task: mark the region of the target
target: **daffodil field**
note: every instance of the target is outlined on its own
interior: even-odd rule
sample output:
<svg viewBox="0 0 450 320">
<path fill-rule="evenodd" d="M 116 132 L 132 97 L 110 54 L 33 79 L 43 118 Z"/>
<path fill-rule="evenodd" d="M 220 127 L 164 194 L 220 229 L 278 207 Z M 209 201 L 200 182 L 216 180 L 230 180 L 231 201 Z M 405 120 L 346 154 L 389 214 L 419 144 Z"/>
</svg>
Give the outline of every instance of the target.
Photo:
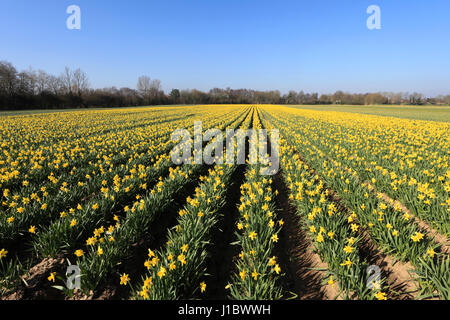
<svg viewBox="0 0 450 320">
<path fill-rule="evenodd" d="M 363 114 L 268 105 L 209 105 L 201 106 L 149 107 L 9 115 L 0 117 L 0 299 L 118 299 L 151 300 L 205 299 L 255 300 L 306 299 L 306 289 L 310 298 L 370 300 L 403 299 L 450 299 L 450 123 Z M 212 164 L 174 164 L 170 153 L 192 144 L 193 138 L 179 144 L 171 139 L 176 129 L 186 129 L 194 136 L 194 121 L 202 121 L 204 131 L 216 128 L 222 131 L 253 128 L 279 131 L 279 170 L 272 175 L 262 175 L 259 162 L 240 164 L 223 163 L 217 154 Z M 78 287 L 68 287 L 68 266 L 76 266 Z M 202 143 L 205 149 L 217 142 L 213 139 Z M 224 149 L 224 154 L 236 152 Z"/>
</svg>

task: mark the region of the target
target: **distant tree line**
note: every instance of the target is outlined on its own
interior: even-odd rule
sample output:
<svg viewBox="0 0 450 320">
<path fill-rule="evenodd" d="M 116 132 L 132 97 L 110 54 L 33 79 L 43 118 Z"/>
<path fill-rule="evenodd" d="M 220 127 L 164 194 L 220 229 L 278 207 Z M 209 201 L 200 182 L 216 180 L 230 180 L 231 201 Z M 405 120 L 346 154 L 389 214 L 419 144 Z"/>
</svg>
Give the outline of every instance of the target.
<svg viewBox="0 0 450 320">
<path fill-rule="evenodd" d="M 281 94 L 279 90 L 261 91 L 245 89 L 215 88 L 205 92 L 196 89 L 186 90 L 172 89 L 168 95 L 162 90 L 160 80 L 153 80 L 146 76 L 139 77 L 136 89 L 124 87 L 119 89 L 115 87 L 99 89 L 91 88 L 87 74 L 80 69 L 72 70 L 67 67 L 58 77 L 41 70 L 28 69 L 20 72 L 9 62 L 0 61 L 0 110 L 38 109 L 85 108 L 92 107 L 118 107 L 148 105 L 188 104 L 305 104 L 309 105 L 320 104 L 342 104 L 363 105 L 386 104 L 439 105 L 450 105 L 450 95 L 431 98 L 418 93 L 393 93 L 389 92 L 377 93 L 355 94 L 338 91 L 332 94 L 305 93 L 301 91 L 290 91 L 286 94 Z"/>
</svg>

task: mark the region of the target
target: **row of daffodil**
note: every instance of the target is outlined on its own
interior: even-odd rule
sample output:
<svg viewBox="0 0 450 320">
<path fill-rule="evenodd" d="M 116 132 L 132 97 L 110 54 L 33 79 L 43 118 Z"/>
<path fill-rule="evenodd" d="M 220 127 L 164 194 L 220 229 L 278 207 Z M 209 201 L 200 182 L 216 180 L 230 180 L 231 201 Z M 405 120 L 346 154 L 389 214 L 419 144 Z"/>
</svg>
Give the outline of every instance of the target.
<svg viewBox="0 0 450 320">
<path fill-rule="evenodd" d="M 259 174 L 260 167 L 256 165 L 249 165 L 246 175 L 245 183 L 241 187 L 241 203 L 238 209 L 241 215 L 237 225 L 237 244 L 241 249 L 236 265 L 236 272 L 232 276 L 231 280 L 227 287 L 230 291 L 230 298 L 240 300 L 257 300 L 278 299 L 282 298 L 282 290 L 278 282 L 281 275 L 281 269 L 277 261 L 277 257 L 273 255 L 275 245 L 278 240 L 278 235 L 284 220 L 277 220 L 275 207 L 273 201 L 274 193 L 271 186 L 272 179 Z"/>
<path fill-rule="evenodd" d="M 378 190 L 387 194 L 392 198 L 400 200 L 411 212 L 429 223 L 448 237 L 450 233 L 450 176 L 448 148 L 450 144 L 448 135 L 444 134 L 450 129 L 450 124 L 427 121 L 418 121 L 370 116 L 350 115 L 346 114 L 342 115 L 302 111 L 293 113 L 289 112 L 284 117 L 289 124 L 298 127 L 301 135 L 314 142 L 331 158 L 344 163 L 358 172 L 359 176 L 365 181 L 370 182 Z"/>
<path fill-rule="evenodd" d="M 54 257 L 62 253 L 70 252 L 89 231 L 93 228 L 103 224 L 114 216 L 114 214 L 128 210 L 128 206 L 135 201 L 140 199 L 144 196 L 148 189 L 150 189 L 157 183 L 159 178 L 170 173 L 172 165 L 169 154 L 162 154 L 151 167 L 139 167 L 136 171 L 126 176 L 122 180 L 118 177 L 113 181 L 114 187 L 110 189 L 106 187 L 102 187 L 102 193 L 74 209 L 70 209 L 61 213 L 61 217 L 37 234 L 33 242 L 33 246 L 36 253 L 39 257 L 45 257 L 49 256 Z"/>
<path fill-rule="evenodd" d="M 169 151 L 171 146 L 168 142 L 159 143 L 155 140 L 156 145 L 153 146 L 140 156 L 131 158 L 124 164 L 110 169 L 106 171 L 102 170 L 97 171 L 93 170 L 82 179 L 79 179 L 77 185 L 72 186 L 63 181 L 60 188 L 55 188 L 43 186 L 39 192 L 31 194 L 29 197 L 20 197 L 16 195 L 12 197 L 8 209 L 4 214 L 0 216 L 0 223 L 1 237 L 3 242 L 12 241 L 12 242 L 21 240 L 20 235 L 25 233 L 32 225 L 36 229 L 41 230 L 53 221 L 59 216 L 65 216 L 68 211 L 73 213 L 75 206 L 80 207 L 84 199 L 89 198 L 93 193 L 97 201 L 101 192 L 107 189 L 114 181 L 119 188 L 122 182 L 126 182 L 127 172 L 130 176 L 136 171 L 142 171 L 142 169 L 147 167 L 146 164 L 156 160 L 155 158 Z M 125 181 L 121 180 L 125 177 Z"/>
<path fill-rule="evenodd" d="M 191 298 L 199 288 L 202 294 L 206 289 L 206 282 L 200 280 L 205 277 L 207 256 L 207 249 L 211 242 L 212 230 L 221 217 L 217 214 L 225 203 L 224 197 L 236 166 L 230 165 L 217 165 L 209 171 L 209 175 L 200 177 L 201 185 L 196 188 L 194 198 L 188 197 L 186 205 L 179 212 L 176 226 L 168 231 L 167 243 L 162 249 L 155 251 L 149 249 L 148 258 L 143 265 L 149 270 L 139 287 L 139 291 L 134 293 L 134 298 L 139 299 L 164 300 L 174 300 L 182 298 Z"/>
<path fill-rule="evenodd" d="M 102 173 L 99 177 L 104 180 L 97 182 L 99 189 L 91 196 L 77 204 L 71 202 L 74 195 L 62 202 L 63 210 L 55 214 L 61 218 L 52 223 L 50 217 L 42 214 L 43 222 L 42 226 L 33 224 L 24 233 L 31 235 L 36 254 L 32 258 L 42 257 L 48 255 L 55 256 L 63 250 L 68 250 L 77 244 L 78 240 L 86 234 L 86 229 L 94 226 L 107 217 L 112 215 L 111 210 L 120 210 L 127 205 L 122 200 L 131 202 L 133 197 L 141 197 L 151 185 L 155 178 L 168 171 L 168 155 L 157 155 L 164 151 L 168 151 L 169 144 L 165 144 L 165 148 L 153 148 L 138 157 L 133 157 L 123 166 Z M 19 268 L 22 263 L 13 259 L 15 251 L 8 254 L 9 263 L 2 264 L 2 268 L 15 269 Z M 220 112 L 214 117 L 207 117 L 208 113 L 205 113 L 204 121 L 212 126 L 224 120 L 216 116 L 224 114 Z M 241 113 L 237 108 L 232 114 L 228 112 L 226 119 L 232 119 Z M 2 249 L 2 260 L 4 260 L 8 252 L 8 247 Z M 138 163 L 154 163 L 150 166 L 136 165 Z M 2 275 L 9 276 L 10 272 L 2 272 Z M 112 179 L 105 179 L 106 173 Z M 29 219 L 29 215 L 24 215 L 24 219 Z M 156 157 L 151 158 L 151 151 Z M 45 212 L 47 208 L 39 208 Z M 41 227 L 50 223 L 49 227 Z"/>
<path fill-rule="evenodd" d="M 236 243 L 240 248 L 239 258 L 236 262 L 236 271 L 232 276 L 228 285 L 230 298 L 241 300 L 251 299 L 255 300 L 278 299 L 282 298 L 282 291 L 277 279 L 281 276 L 281 269 L 277 261 L 277 257 L 273 255 L 275 245 L 278 241 L 278 237 L 283 221 L 277 219 L 273 198 L 275 194 L 272 189 L 272 177 L 260 175 L 261 164 L 249 164 L 245 176 L 245 182 L 241 187 L 241 201 L 239 207 L 240 216 L 237 223 L 237 230 L 236 235 L 238 239 Z M 258 116 L 254 127 L 260 127 Z"/>
<path fill-rule="evenodd" d="M 358 216 L 373 235 L 376 241 L 382 243 L 386 251 L 390 252 L 394 250 L 396 254 L 402 261 L 409 260 L 413 261 L 427 251 L 428 246 L 432 244 L 430 239 L 422 233 L 417 224 L 411 220 L 411 216 L 406 213 L 403 215 L 399 204 L 393 206 L 379 194 L 376 196 L 369 190 L 371 185 L 364 185 L 358 177 L 357 172 L 345 166 L 340 162 L 333 159 L 329 159 L 325 153 L 320 149 L 310 140 L 304 139 L 303 132 L 299 133 L 298 129 L 290 126 L 289 134 L 286 138 L 300 153 L 305 159 L 322 177 L 327 184 L 331 187 L 346 201 L 350 204 L 348 207 L 357 213 L 361 212 Z M 278 125 L 287 125 L 285 120 L 280 120 L 272 117 L 272 121 Z M 418 238 L 414 237 L 418 233 Z"/>
<path fill-rule="evenodd" d="M 411 145 L 399 144 L 386 146 L 380 145 L 380 140 L 376 138 L 368 139 L 353 128 L 347 128 L 338 136 L 340 144 L 336 138 L 319 141 L 321 148 L 332 158 L 343 162 L 357 171 L 361 178 L 365 181 L 369 181 L 379 191 L 386 192 L 389 196 L 399 200 L 414 214 L 428 222 L 435 228 L 440 231 L 448 237 L 450 233 L 450 171 L 448 167 L 448 155 L 441 155 L 436 159 L 430 159 L 422 155 L 423 160 L 418 163 L 408 158 L 410 154 L 417 154 L 417 150 L 410 150 Z M 326 126 L 325 131 L 332 132 L 337 129 L 332 126 Z M 435 172 L 440 169 L 440 175 Z M 439 139 L 446 137 L 435 137 Z M 395 162 L 397 158 L 401 160 Z M 392 157 L 395 157 L 393 162 Z"/>
<path fill-rule="evenodd" d="M 382 281 L 368 284 L 367 263 L 362 257 L 359 251 L 361 239 L 358 233 L 359 224 L 355 221 L 357 216 L 353 213 L 349 215 L 341 211 L 330 199 L 331 193 L 325 187 L 323 181 L 313 172 L 309 166 L 301 161 L 294 148 L 286 145 L 281 145 L 281 165 L 283 169 L 285 180 L 290 190 L 289 199 L 295 203 L 297 211 L 309 234 L 322 260 L 327 263 L 330 275 L 328 279 L 329 285 L 338 287 L 343 298 L 348 299 L 371 299 L 376 298 L 382 300 L 386 298 L 386 294 L 381 289 Z"/>
<path fill-rule="evenodd" d="M 176 129 L 190 124 L 192 127 L 192 121 L 188 118 L 170 122 L 160 120 L 158 125 L 150 126 L 145 126 L 136 130 L 111 131 L 108 137 L 104 136 L 95 136 L 95 141 L 86 148 L 79 151 L 85 151 L 82 155 L 84 159 L 87 159 L 80 168 L 72 167 L 73 163 L 66 162 L 63 167 L 66 168 L 66 172 L 57 172 L 51 171 L 44 175 L 37 181 L 37 185 L 31 183 L 27 180 L 22 181 L 17 187 L 20 191 L 15 192 L 3 186 L 2 199 L 3 206 L 15 208 L 18 204 L 10 200 L 12 197 L 30 199 L 34 194 L 34 198 L 45 187 L 46 194 L 51 196 L 60 191 L 66 191 L 72 187 L 82 183 L 86 177 L 100 173 L 106 172 L 115 166 L 119 166 L 127 163 L 158 145 L 156 142 L 166 141 L 170 140 L 170 133 Z M 210 113 L 209 119 L 213 119 L 219 115 Z M 79 149 L 80 142 L 76 140 L 74 142 Z M 4 201 L 6 197 L 10 201 Z M 203 118 L 207 120 L 206 114 Z M 224 116 L 225 112 L 220 115 Z M 91 155 L 93 159 L 89 159 Z"/>
<path fill-rule="evenodd" d="M 106 181 L 99 191 L 97 196 L 93 197 L 83 205 L 79 205 L 77 209 L 68 209 L 69 214 L 63 212 L 60 219 L 53 223 L 38 236 L 33 243 L 37 255 L 44 257 L 49 256 L 55 256 L 61 253 L 61 250 L 71 250 L 80 238 L 86 234 L 86 230 L 97 226 L 113 216 L 114 213 L 127 211 L 134 201 L 141 199 L 156 183 L 159 179 L 166 175 L 174 164 L 171 161 L 169 152 L 174 143 L 168 142 L 158 152 L 153 165 L 134 167 L 122 179 L 116 175 L 113 180 L 111 188 L 107 186 Z M 213 127 L 219 123 L 215 121 L 208 124 Z M 230 119 L 226 116 L 225 121 L 235 121 L 235 117 Z M 185 142 L 191 144 L 191 139 Z M 82 210 L 78 214 L 77 210 Z"/>
<path fill-rule="evenodd" d="M 99 188 L 89 199 L 77 205 L 68 207 L 72 202 L 70 200 L 63 204 L 65 209 L 59 213 L 60 219 L 56 218 L 57 212 L 50 215 L 46 209 L 41 213 L 42 223 L 30 226 L 27 233 L 14 239 L 18 241 L 26 241 L 30 240 L 35 252 L 28 260 L 24 261 L 16 259 L 16 254 L 20 255 L 20 252 L 12 252 L 8 254 L 8 262 L 1 265 L 2 275 L 0 281 L 9 286 L 13 284 L 17 275 L 15 270 L 37 262 L 38 258 L 50 256 L 54 257 L 74 247 L 89 228 L 98 224 L 108 218 L 113 212 L 120 211 L 124 204 L 139 198 L 144 194 L 146 189 L 154 185 L 159 177 L 167 173 L 171 164 L 168 154 L 154 157 L 152 166 L 145 166 L 141 164 L 137 167 L 133 166 L 129 168 L 126 166 L 126 171 L 122 168 L 111 173 L 115 174 L 111 187 L 105 174 Z M 30 215 L 23 215 L 24 220 L 34 217 Z M 129 170 L 129 174 L 121 178 L 119 177 Z M 5 256 L 7 252 L 4 248 Z"/>
<path fill-rule="evenodd" d="M 318 148 L 311 141 L 304 139 L 304 136 L 299 134 L 296 127 L 290 126 L 284 121 L 268 115 L 275 125 L 289 127 L 289 134 L 286 138 L 319 174 L 327 185 L 333 188 L 342 198 L 346 206 L 355 214 L 361 225 L 365 227 L 373 239 L 385 253 L 394 255 L 402 261 L 410 261 L 415 267 L 416 271 L 423 270 L 423 264 L 437 264 L 444 267 L 449 256 L 439 252 L 439 246 L 413 221 L 408 213 L 403 213 L 399 204 L 387 200 L 379 193 L 375 195 L 371 190 L 371 185 L 362 184 L 357 172 L 335 160 L 330 160 L 324 152 Z M 433 276 L 434 281 L 430 278 L 426 280 L 419 278 L 418 284 L 423 294 L 432 294 L 437 291 L 441 296 L 447 292 L 444 285 L 448 276 L 442 273 Z"/>
<path fill-rule="evenodd" d="M 134 151 L 140 149 L 139 140 L 147 135 L 153 136 L 165 127 L 168 120 L 175 118 L 161 113 L 157 118 L 149 109 L 147 113 L 129 113 L 119 119 L 113 116 L 118 111 L 108 111 L 100 113 L 91 111 L 86 113 L 72 112 L 59 113 L 53 116 L 39 117 L 32 116 L 24 117 L 10 117 L 11 126 L 7 127 L 2 138 L 4 147 L 2 149 L 3 161 L 1 181 L 1 188 L 10 188 L 12 192 L 22 189 L 30 189 L 41 185 L 41 181 L 53 172 L 56 177 L 71 171 L 75 168 L 80 170 L 85 168 L 89 162 L 102 161 L 105 156 L 118 155 L 122 152 L 128 150 L 127 146 L 133 146 Z M 14 125 L 19 126 L 26 131 L 19 134 L 14 129 Z M 110 118 L 117 122 L 121 126 L 112 126 Z M 13 179 L 7 178 L 14 170 Z M 48 141 L 41 141 L 40 137 L 45 137 Z M 139 122 L 130 127 L 129 123 Z M 13 132 L 17 136 L 11 136 Z M 61 132 L 65 134 L 60 137 Z M 49 126 L 53 130 L 48 130 Z"/>
<path fill-rule="evenodd" d="M 278 235 L 283 224 L 283 220 L 277 218 L 273 197 L 277 192 L 272 191 L 272 177 L 262 175 L 261 166 L 268 164 L 259 162 L 255 164 L 248 164 L 244 182 L 241 186 L 241 195 L 239 208 L 240 216 L 238 220 L 236 233 L 237 239 L 236 245 L 240 248 L 239 258 L 236 262 L 236 272 L 232 274 L 230 282 L 226 287 L 229 291 L 230 298 L 239 300 L 254 299 L 260 300 L 269 299 L 280 299 L 283 295 L 278 279 L 281 275 L 281 269 L 277 261 L 277 257 L 273 255 L 275 245 L 278 241 Z M 259 109 L 255 107 L 255 114 L 252 125 L 254 129 L 263 129 L 260 118 Z M 268 141 L 258 141 L 258 143 L 265 143 Z"/>
<path fill-rule="evenodd" d="M 295 205 L 297 212 L 322 260 L 327 263 L 329 276 L 328 281 L 329 285 L 338 287 L 340 296 L 347 299 L 377 299 L 382 300 L 386 299 L 386 293 L 381 290 L 384 280 L 378 279 L 374 282 L 368 284 L 367 263 L 361 256 L 359 250 L 361 238 L 358 232 L 359 226 L 356 221 L 356 213 L 348 214 L 340 211 L 331 198 L 331 191 L 326 188 L 323 182 L 315 172 L 306 164 L 302 162 L 294 147 L 286 143 L 285 139 L 281 137 L 280 142 L 281 167 L 284 179 L 290 191 L 289 198 Z M 272 128 L 272 124 L 263 117 L 263 122 L 267 128 Z"/>
<path fill-rule="evenodd" d="M 0 212 L 0 216 L 4 216 L 12 222 L 15 213 L 27 213 L 29 207 L 35 206 L 34 210 L 52 208 L 52 205 L 57 206 L 70 200 L 76 205 L 82 199 L 93 192 L 92 188 L 99 186 L 99 182 L 105 180 L 102 176 L 107 175 L 114 177 L 113 170 L 119 171 L 126 166 L 133 165 L 133 161 L 138 163 L 142 161 L 138 158 L 150 160 L 147 153 L 153 153 L 161 149 L 161 144 L 168 143 L 172 131 L 181 127 L 193 127 L 193 122 L 188 118 L 171 122 L 166 121 L 156 126 L 139 128 L 139 132 L 131 130 L 124 135 L 120 132 L 111 132 L 109 138 L 101 137 L 96 137 L 102 143 L 97 143 L 86 151 L 90 155 L 95 156 L 95 163 L 89 160 L 81 168 L 71 167 L 70 172 L 55 173 L 51 171 L 49 175 L 42 178 L 38 185 L 30 186 L 28 180 L 22 182 L 21 190 L 14 192 L 4 188 L 2 193 L 3 199 L 2 204 L 4 215 Z M 218 114 L 204 114 L 205 122 L 214 119 Z M 108 143 L 112 139 L 115 148 L 110 149 Z M 75 197 L 71 196 L 72 190 L 82 191 L 76 193 Z M 55 208 L 56 211 L 63 211 L 63 208 Z M 91 182 L 97 177 L 96 183 Z M 221 112 L 221 117 L 227 114 Z M 48 204 L 43 200 L 52 202 Z M 235 114 L 240 110 L 234 110 Z"/>
<path fill-rule="evenodd" d="M 362 215 L 362 212 L 366 209 L 364 204 L 359 207 L 362 209 L 360 220 L 368 226 L 370 232 L 386 253 L 392 253 L 404 261 L 410 261 L 415 268 L 414 272 L 420 276 L 416 277 L 420 293 L 418 297 L 425 297 L 439 295 L 441 298 L 448 297 L 450 293 L 448 285 L 449 275 L 450 270 L 449 265 L 450 258 L 447 253 L 440 251 L 441 245 L 434 242 L 431 236 L 424 230 L 419 227 L 416 222 L 411 219 L 411 215 L 407 212 L 403 212 L 399 203 L 392 200 L 384 198 L 382 194 L 373 192 L 373 186 L 366 184 L 361 184 L 357 174 L 349 168 L 336 161 L 331 161 L 334 166 L 331 170 L 337 170 L 338 174 L 345 177 L 345 181 L 349 187 L 348 192 L 356 192 L 358 188 L 360 196 L 364 191 L 364 197 L 378 200 L 379 211 L 372 209 L 372 214 Z M 426 271 L 430 268 L 434 268 L 436 272 L 432 273 Z M 344 193 L 347 189 L 343 188 Z"/>
<path fill-rule="evenodd" d="M 152 184 L 158 176 L 166 173 L 169 166 L 167 159 L 161 168 L 158 161 L 167 157 L 162 155 L 169 151 L 172 145 L 171 141 L 166 141 L 157 146 L 152 146 L 147 152 L 129 159 L 126 164 L 95 176 L 82 186 L 75 188 L 69 192 L 66 187 L 66 192 L 61 191 L 57 197 L 46 196 L 43 204 L 32 205 L 25 211 L 24 207 L 14 215 L 0 216 L 4 223 L 0 225 L 3 240 L 18 241 L 23 239 L 19 234 L 35 233 L 43 229 L 38 238 L 33 240 L 33 245 L 38 256 L 56 255 L 62 248 L 66 249 L 74 242 L 73 236 L 81 237 L 77 230 L 89 225 L 93 221 L 104 214 L 118 209 L 124 203 L 131 201 L 133 197 L 139 196 L 138 192 L 146 189 L 148 184 Z M 90 217 L 87 220 L 80 217 L 74 217 L 74 213 L 81 211 Z M 89 201 L 80 203 L 81 197 L 85 198 L 93 193 Z M 142 164 L 157 162 L 152 166 L 146 167 Z M 96 214 L 92 215 L 88 214 L 94 210 Z M 59 214 L 62 219 L 55 219 Z M 2 241 L 5 245 L 8 241 Z M 44 226 L 51 224 L 48 228 Z"/>
<path fill-rule="evenodd" d="M 67 202 L 67 200 L 76 201 L 75 204 L 84 197 L 93 192 L 92 188 L 99 186 L 105 175 L 111 178 L 118 172 L 123 171 L 124 167 L 142 162 L 142 159 L 149 161 L 148 154 L 152 154 L 161 148 L 161 143 L 170 140 L 170 131 L 167 131 L 164 136 L 157 132 L 153 132 L 147 136 L 139 136 L 142 140 L 139 144 L 139 149 L 130 148 L 128 144 L 119 152 L 113 156 L 109 156 L 97 154 L 99 159 L 94 165 L 91 161 L 84 167 L 78 170 L 74 169 L 67 173 L 57 176 L 52 172 L 46 178 L 41 181 L 39 186 L 32 188 L 24 185 L 20 191 L 14 193 L 7 189 L 3 189 L 3 197 L 2 206 L 6 209 L 0 214 L 0 218 L 7 219 L 8 224 L 12 224 L 15 219 L 16 223 L 11 228 L 18 228 L 18 221 L 14 215 L 27 216 L 29 221 L 35 212 L 44 210 L 52 212 L 58 209 L 53 207 Z M 176 126 L 168 127 L 168 130 L 176 128 Z M 73 192 L 77 196 L 72 196 Z M 7 234 L 6 231 L 1 234 Z"/>
<path fill-rule="evenodd" d="M 237 166 L 229 164 L 216 164 L 214 169 L 210 169 L 208 176 L 200 177 L 201 185 L 196 188 L 194 198 L 188 197 L 186 205 L 180 211 L 176 226 L 168 231 L 167 244 L 161 249 L 155 252 L 149 249 L 148 259 L 143 263 L 149 272 L 142 281 L 134 295 L 135 299 L 167 300 L 185 298 L 192 298 L 198 290 L 202 294 L 206 289 L 207 284 L 200 279 L 206 278 L 206 265 L 209 247 L 211 244 L 212 230 L 222 217 L 218 214 L 225 203 L 224 198 L 232 182 L 231 180 Z M 252 109 L 240 129 L 248 128 L 251 124 L 256 109 Z"/>
<path fill-rule="evenodd" d="M 418 283 L 419 293 L 418 298 L 425 298 L 438 296 L 442 299 L 448 299 L 450 296 L 450 257 L 447 252 L 441 251 L 442 244 L 436 244 L 426 230 L 422 230 L 412 218 L 409 212 L 403 212 L 400 204 L 391 199 L 387 199 L 380 193 L 375 192 L 374 188 L 369 184 L 361 184 L 368 192 L 372 192 L 379 199 L 383 199 L 381 206 L 382 209 L 388 206 L 397 214 L 397 220 L 402 215 L 403 225 L 408 225 L 408 221 L 411 221 L 409 231 L 405 231 L 409 228 L 404 228 L 391 224 L 391 220 L 387 218 L 386 229 L 393 229 L 392 234 L 395 238 L 399 238 L 406 243 L 420 243 L 422 246 L 417 246 L 415 251 L 408 251 L 400 257 L 411 262 L 414 267 L 414 277 Z M 381 239 L 379 243 L 384 243 L 385 251 L 389 253 L 389 250 L 398 256 L 403 252 L 399 244 L 395 249 L 389 241 L 383 224 L 382 213 L 378 212 L 379 216 L 377 220 L 381 224 L 374 225 L 374 219 L 370 222 L 365 221 L 369 227 L 373 227 L 374 234 L 378 232 Z M 361 181 L 351 169 L 333 161 L 343 172 L 348 172 L 355 178 L 354 183 Z M 372 218 L 376 215 L 374 210 Z M 400 232 L 396 229 L 405 230 Z M 398 237 L 399 233 L 402 236 Z"/>
<path fill-rule="evenodd" d="M 139 241 L 150 234 L 159 217 L 174 203 L 174 199 L 179 192 L 181 190 L 190 183 L 197 181 L 200 174 L 206 168 L 202 165 L 193 165 L 185 164 L 172 170 L 167 178 L 160 180 L 152 190 L 145 196 L 133 204 L 131 208 L 127 208 L 126 216 L 121 219 L 116 216 L 117 221 L 115 226 L 111 226 L 107 228 L 96 229 L 93 236 L 86 241 L 87 248 L 85 252 L 82 248 L 75 251 L 82 274 L 82 289 L 87 291 L 95 289 L 101 282 L 105 280 L 107 275 L 112 273 L 117 265 L 131 253 L 131 245 Z M 221 124 L 221 129 L 225 129 L 231 125 L 234 128 L 240 124 L 248 113 L 241 110 L 241 116 L 230 121 Z M 104 230 L 108 230 L 108 236 L 103 235 Z"/>
<path fill-rule="evenodd" d="M 2 151 L 0 155 L 3 166 L 1 173 L 6 175 L 12 171 L 16 171 L 14 175 L 23 179 L 26 174 L 30 179 L 29 184 L 34 184 L 33 174 L 41 172 L 44 178 L 52 171 L 57 175 L 64 171 L 70 171 L 73 166 L 79 164 L 77 167 L 83 168 L 89 161 L 97 161 L 97 154 L 91 151 L 93 144 L 98 149 L 117 147 L 114 151 L 120 152 L 125 148 L 120 148 L 121 140 L 135 146 L 134 136 L 138 134 L 159 132 L 166 124 L 195 117 L 205 116 L 209 109 L 204 108 L 141 108 L 137 109 L 77 112 L 69 112 L 41 115 L 7 117 L 5 128 L 2 132 Z M 1 176 L 1 186 L 6 188 L 5 183 L 11 179 Z M 234 107 L 227 107 L 223 112 L 230 111 Z M 134 134 L 128 137 L 128 133 Z"/>
<path fill-rule="evenodd" d="M 2 279 L 9 274 L 11 270 L 20 268 L 21 263 L 15 259 L 15 251 L 6 247 L 10 241 L 23 240 L 21 236 L 17 237 L 18 232 L 26 235 L 28 229 L 32 233 L 39 229 L 39 225 L 30 220 L 42 218 L 45 225 L 49 220 L 47 215 L 40 212 L 53 211 L 57 213 L 57 209 L 52 210 L 53 206 L 66 205 L 68 201 L 83 193 L 87 186 L 93 186 L 96 174 L 95 170 L 103 175 L 111 170 L 112 165 L 107 172 L 102 166 L 101 160 L 108 164 L 113 157 L 102 156 L 95 165 L 91 163 L 87 166 L 86 181 L 78 180 L 77 191 L 72 193 L 70 182 L 70 177 L 74 176 L 77 169 L 62 165 L 59 169 L 70 170 L 70 174 L 62 178 L 51 174 L 35 184 L 33 179 L 28 180 L 32 175 L 32 171 L 24 170 L 26 180 L 20 180 L 12 190 L 5 188 L 3 177 L 1 184 L 2 209 L 0 211 L 0 235 L 2 246 L 1 260 L 9 259 L 8 263 L 1 268 Z M 68 112 L 40 117 L 36 116 L 20 117 L 7 117 L 9 125 L 1 126 L 1 156 L 5 156 L 8 160 L 2 159 L 0 169 L 3 174 L 8 168 L 7 163 L 15 162 L 14 155 L 22 159 L 31 158 L 30 153 L 38 155 L 43 153 L 36 150 L 36 145 L 40 145 L 56 154 L 62 152 L 63 146 L 59 144 L 48 147 L 48 143 L 56 143 L 62 136 L 68 141 L 74 140 L 75 146 L 72 152 L 81 151 L 77 146 L 78 142 L 74 138 L 70 129 L 65 126 L 69 119 L 79 119 L 73 129 L 92 123 L 95 116 L 94 112 L 82 113 L 74 113 Z M 129 160 L 133 160 L 133 155 L 129 158 L 124 158 L 123 153 L 119 156 L 124 159 L 123 163 L 128 167 Z M 102 122 L 106 122 L 114 115 L 110 112 L 108 118 L 105 113 L 101 118 Z M 39 213 L 34 218 L 30 212 L 36 209 Z M 94 153 L 88 150 L 87 156 L 81 155 L 83 159 Z M 65 195 L 58 199 L 54 194 Z M 17 127 L 22 127 L 18 132 L 13 129 Z M 113 131 L 112 122 L 109 122 L 111 131 Z M 58 170 L 57 163 L 52 169 Z M 16 163 L 12 167 L 17 168 Z M 85 191 L 85 195 L 91 194 Z M 3 212 L 6 206 L 7 212 Z M 15 244 L 12 248 L 18 248 Z M 0 121 L 5 122 L 3 117 Z M 82 133 L 88 135 L 87 131 Z M 105 151 L 104 147 L 99 149 Z M 94 152 L 96 148 L 91 148 Z M 152 121 L 160 121 L 156 119 Z"/>
<path fill-rule="evenodd" d="M 433 259 L 428 258 L 425 254 L 424 258 L 419 258 L 415 266 L 415 273 L 422 288 L 422 293 L 423 297 L 435 297 L 437 294 L 443 300 L 450 300 L 450 256 L 448 255 L 440 255 Z"/>
</svg>

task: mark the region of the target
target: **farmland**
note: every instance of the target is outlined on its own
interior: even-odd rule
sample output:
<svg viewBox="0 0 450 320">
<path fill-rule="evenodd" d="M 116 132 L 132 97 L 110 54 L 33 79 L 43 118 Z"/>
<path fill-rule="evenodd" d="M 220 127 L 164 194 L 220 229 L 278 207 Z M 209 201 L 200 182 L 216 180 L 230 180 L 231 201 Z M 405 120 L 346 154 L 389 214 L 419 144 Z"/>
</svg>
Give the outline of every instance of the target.
<svg viewBox="0 0 450 320">
<path fill-rule="evenodd" d="M 422 109 L 344 107 L 293 107 L 270 105 L 202 105 L 196 106 L 132 108 L 46 113 L 3 114 L 0 119 L 0 197 L 0 298 L 5 299 L 138 299 L 165 300 L 188 299 L 347 299 L 374 300 L 397 299 L 450 299 L 450 164 L 450 109 L 442 107 L 428 110 L 426 118 Z M 260 163 L 173 164 L 170 153 L 178 143 L 170 138 L 175 129 L 186 129 L 194 136 L 194 122 L 202 120 L 203 131 L 214 128 L 222 130 L 253 129 L 279 130 L 279 170 L 272 175 L 262 175 Z M 79 289 L 68 288 L 66 283 L 69 264 L 80 269 Z"/>
</svg>

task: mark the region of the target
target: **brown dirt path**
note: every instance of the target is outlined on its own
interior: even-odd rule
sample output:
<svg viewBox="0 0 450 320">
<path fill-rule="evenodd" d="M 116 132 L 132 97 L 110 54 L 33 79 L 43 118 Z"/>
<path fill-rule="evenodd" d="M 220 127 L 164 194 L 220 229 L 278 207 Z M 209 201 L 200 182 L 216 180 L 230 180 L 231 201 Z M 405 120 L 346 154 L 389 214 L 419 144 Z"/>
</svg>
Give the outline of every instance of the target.
<svg viewBox="0 0 450 320">
<path fill-rule="evenodd" d="M 12 293 L 0 298 L 0 300 L 63 300 L 63 295 L 61 291 L 51 287 L 55 284 L 47 279 L 53 271 L 58 274 L 62 274 L 64 270 L 64 259 L 60 258 L 55 259 L 51 258 L 45 258 L 41 262 L 30 269 L 28 274 L 22 277 L 23 283 Z"/>
</svg>

